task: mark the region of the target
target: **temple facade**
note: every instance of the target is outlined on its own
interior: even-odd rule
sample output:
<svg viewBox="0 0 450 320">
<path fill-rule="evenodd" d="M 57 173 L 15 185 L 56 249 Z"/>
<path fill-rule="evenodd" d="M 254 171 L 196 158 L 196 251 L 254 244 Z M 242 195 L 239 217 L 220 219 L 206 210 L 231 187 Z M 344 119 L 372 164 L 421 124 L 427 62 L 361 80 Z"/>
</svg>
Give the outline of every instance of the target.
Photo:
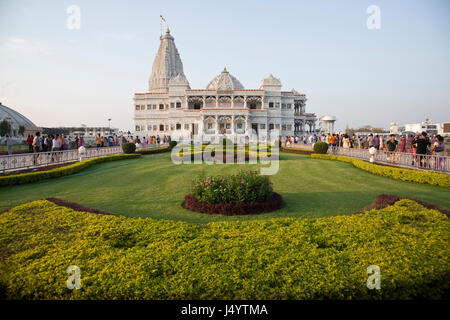
<svg viewBox="0 0 450 320">
<path fill-rule="evenodd" d="M 229 72 L 226 68 L 207 85 L 205 89 L 191 89 L 183 70 L 183 65 L 173 37 L 168 28 L 165 35 L 160 38 L 161 43 L 152 66 L 152 72 L 148 83 L 149 91 L 144 93 L 134 93 L 134 110 L 135 134 L 142 136 L 170 136 L 176 140 L 183 138 L 200 138 L 204 140 L 215 140 L 219 137 L 241 138 L 255 134 L 259 137 L 267 137 L 270 130 L 277 129 L 281 136 L 305 135 L 316 132 L 316 115 L 305 111 L 306 97 L 293 89 L 289 91 L 282 91 L 281 81 L 271 75 L 262 80 L 258 89 L 245 89 L 241 82 Z"/>
</svg>

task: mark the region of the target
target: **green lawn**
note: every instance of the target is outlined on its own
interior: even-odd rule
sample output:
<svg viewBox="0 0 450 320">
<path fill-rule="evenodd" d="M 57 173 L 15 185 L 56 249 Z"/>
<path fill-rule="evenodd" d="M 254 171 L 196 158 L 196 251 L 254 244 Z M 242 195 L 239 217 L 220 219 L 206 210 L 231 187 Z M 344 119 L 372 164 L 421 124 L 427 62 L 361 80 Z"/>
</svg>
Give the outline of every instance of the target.
<svg viewBox="0 0 450 320">
<path fill-rule="evenodd" d="M 279 172 L 271 177 L 275 191 L 281 194 L 286 204 L 281 210 L 271 213 L 252 216 L 237 216 L 231 217 L 194 213 L 180 207 L 184 197 L 189 192 L 192 179 L 199 175 L 201 168 L 207 175 L 237 172 L 240 168 L 257 170 L 260 165 L 229 165 L 225 164 L 211 165 L 175 165 L 171 162 L 169 153 L 145 156 L 139 159 L 110 162 L 97 165 L 75 175 L 24 185 L 0 188 L 0 211 L 29 201 L 51 197 L 55 197 L 79 203 L 86 206 L 113 213 L 136 217 L 149 217 L 160 219 L 181 220 L 196 223 L 224 220 L 240 220 L 280 217 L 324 217 L 351 213 L 360 209 L 371 202 L 378 194 L 385 193 L 414 197 L 450 208 L 450 190 L 439 187 L 384 178 L 365 172 L 346 163 L 335 161 L 312 159 L 308 156 L 282 153 Z"/>
</svg>

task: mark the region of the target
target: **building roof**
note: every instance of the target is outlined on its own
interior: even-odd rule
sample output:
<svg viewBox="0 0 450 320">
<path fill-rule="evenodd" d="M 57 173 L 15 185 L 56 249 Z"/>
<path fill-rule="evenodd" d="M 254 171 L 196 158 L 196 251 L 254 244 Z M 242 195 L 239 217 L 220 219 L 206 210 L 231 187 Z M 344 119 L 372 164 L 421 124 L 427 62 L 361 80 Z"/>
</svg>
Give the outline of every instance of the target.
<svg viewBox="0 0 450 320">
<path fill-rule="evenodd" d="M 36 125 L 27 118 L 21 114 L 14 110 L 8 107 L 7 107 L 0 103 L 0 121 L 2 121 L 5 119 L 12 125 L 16 127 L 22 126 L 29 127 L 36 127 Z"/>
<path fill-rule="evenodd" d="M 321 116 L 320 121 L 336 121 L 336 117 L 331 115 L 326 115 L 322 117 Z"/>
<path fill-rule="evenodd" d="M 167 29 L 166 34 L 160 38 L 161 42 L 153 63 L 151 75 L 149 81 L 149 91 L 162 90 L 168 91 L 169 81 L 177 77 L 175 80 L 178 83 L 182 81 L 186 83 L 189 88 L 189 84 L 183 72 L 183 65 L 178 51 L 175 45 L 174 40 L 170 33 L 170 29 Z"/>
<path fill-rule="evenodd" d="M 271 74 L 269 76 L 262 80 L 261 85 L 260 83 L 260 88 L 269 87 L 280 87 L 281 89 L 281 83 L 280 79 L 276 78 Z"/>
<path fill-rule="evenodd" d="M 244 87 L 239 80 L 230 74 L 225 67 L 224 70 L 209 83 L 206 89 L 211 90 L 225 91 L 234 90 L 240 90 L 244 89 Z"/>
</svg>

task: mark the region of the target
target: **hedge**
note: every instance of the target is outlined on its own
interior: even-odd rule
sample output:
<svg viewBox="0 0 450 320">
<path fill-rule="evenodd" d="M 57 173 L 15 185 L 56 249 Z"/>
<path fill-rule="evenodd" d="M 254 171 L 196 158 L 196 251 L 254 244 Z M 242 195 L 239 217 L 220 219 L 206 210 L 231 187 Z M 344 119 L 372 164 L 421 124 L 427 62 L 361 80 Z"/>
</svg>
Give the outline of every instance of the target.
<svg viewBox="0 0 450 320">
<path fill-rule="evenodd" d="M 314 153 L 319 154 L 326 154 L 329 146 L 328 145 L 326 142 L 315 142 L 313 146 Z"/>
<path fill-rule="evenodd" d="M 314 153 L 314 151 L 312 150 L 296 148 L 290 148 L 292 147 L 287 148 L 284 148 L 284 147 L 279 150 L 281 151 L 290 153 L 301 154 L 309 155 Z"/>
<path fill-rule="evenodd" d="M 135 153 L 136 149 L 136 147 L 135 143 L 129 142 L 127 142 L 122 145 L 122 149 L 124 154 L 130 154 Z"/>
<path fill-rule="evenodd" d="M 109 156 L 94 158 L 78 162 L 74 164 L 61 167 L 45 171 L 41 171 L 18 174 L 14 175 L 0 176 L 0 186 L 15 185 L 29 183 L 47 179 L 70 175 L 81 171 L 93 165 L 104 162 L 111 161 L 137 158 L 141 156 L 140 154 L 120 154 Z"/>
<path fill-rule="evenodd" d="M 356 167 L 374 174 L 400 180 L 420 183 L 433 185 L 450 188 L 450 175 L 434 172 L 428 172 L 409 169 L 377 165 L 363 160 L 342 156 L 318 154 L 312 154 L 311 157 L 317 159 L 336 160 L 353 164 Z"/>
<path fill-rule="evenodd" d="M 152 148 L 148 149 L 144 149 L 135 151 L 136 154 L 145 155 L 161 153 L 167 152 L 171 151 L 171 148 L 169 146 L 165 146 L 165 147 Z"/>
<path fill-rule="evenodd" d="M 427 209 L 411 200 L 401 200 L 392 206 L 358 215 L 345 215 L 318 219 L 280 218 L 265 220 L 215 222 L 201 225 L 166 220 L 140 219 L 79 212 L 42 200 L 22 205 L 0 214 L 0 299 L 254 299 L 448 299 L 450 283 L 450 220 L 438 211 Z M 367 289 L 367 267 L 375 264 L 381 269 L 381 290 Z M 66 270 L 71 264 L 81 268 L 81 289 L 69 290 L 66 285 L 68 277 Z"/>
</svg>

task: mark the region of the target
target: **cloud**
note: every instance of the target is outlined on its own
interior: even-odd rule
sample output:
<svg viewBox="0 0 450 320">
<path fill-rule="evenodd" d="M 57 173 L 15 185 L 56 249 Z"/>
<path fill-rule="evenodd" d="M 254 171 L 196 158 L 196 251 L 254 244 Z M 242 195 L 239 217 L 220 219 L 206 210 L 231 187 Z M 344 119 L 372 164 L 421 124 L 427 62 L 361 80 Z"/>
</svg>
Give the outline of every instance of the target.
<svg viewBox="0 0 450 320">
<path fill-rule="evenodd" d="M 15 56 L 19 55 L 22 56 L 42 56 L 40 55 L 50 56 L 54 55 L 54 50 L 41 42 L 36 41 L 28 39 L 17 37 L 8 37 L 4 42 L 0 44 L 0 51 Z"/>
</svg>

